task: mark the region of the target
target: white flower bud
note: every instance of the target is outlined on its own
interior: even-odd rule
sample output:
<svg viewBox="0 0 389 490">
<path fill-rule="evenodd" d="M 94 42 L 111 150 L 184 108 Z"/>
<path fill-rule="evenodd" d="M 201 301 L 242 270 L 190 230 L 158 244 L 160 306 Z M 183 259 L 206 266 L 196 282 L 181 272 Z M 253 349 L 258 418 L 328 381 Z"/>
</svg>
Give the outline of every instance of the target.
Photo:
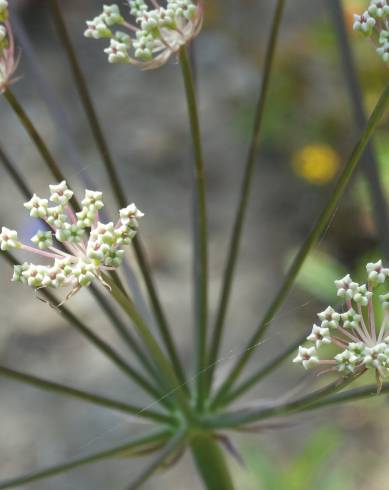
<svg viewBox="0 0 389 490">
<path fill-rule="evenodd" d="M 43 249 L 51 247 L 53 245 L 52 234 L 50 231 L 46 231 L 40 230 L 36 233 L 36 235 L 31 238 L 31 241 L 36 244 L 37 244 L 40 249 Z"/>
<path fill-rule="evenodd" d="M 43 199 L 39 198 L 35 193 L 32 198 L 28 202 L 24 203 L 24 207 L 30 211 L 30 216 L 36 218 L 41 218 L 43 219 L 47 217 L 48 201 L 47 199 Z"/>
<path fill-rule="evenodd" d="M 323 344 L 329 344 L 331 343 L 331 339 L 329 331 L 329 328 L 323 328 L 315 324 L 314 323 L 313 328 L 311 333 L 307 338 L 307 340 L 315 343 L 316 349 L 317 349 Z"/>
<path fill-rule="evenodd" d="M 51 194 L 50 200 L 58 205 L 65 206 L 70 200 L 73 196 L 73 192 L 72 191 L 68 189 L 66 181 L 62 181 L 60 184 L 56 185 L 49 185 L 50 190 Z"/>
<path fill-rule="evenodd" d="M 8 229 L 9 228 L 3 227 L 2 226 L 2 230 L 0 234 L 0 249 L 3 251 L 8 251 L 14 248 L 20 248 L 21 244 L 18 240 L 18 236 L 17 231 Z"/>
<path fill-rule="evenodd" d="M 318 313 L 318 316 L 322 323 L 321 322 L 321 327 L 326 328 L 337 328 L 339 325 L 340 318 L 340 314 L 335 311 L 331 306 L 329 306 L 322 312 Z"/>
<path fill-rule="evenodd" d="M 109 47 L 104 50 L 105 53 L 108 54 L 108 59 L 109 63 L 122 63 L 124 64 L 129 63 L 128 44 L 120 42 L 115 39 L 111 39 Z"/>
<path fill-rule="evenodd" d="M 114 4 L 112 5 L 104 5 L 103 7 L 103 11 L 102 18 L 107 25 L 110 26 L 117 24 L 123 24 L 124 20 L 120 13 L 120 11 L 118 5 Z"/>
<path fill-rule="evenodd" d="M 315 347 L 305 348 L 301 346 L 300 346 L 298 351 L 298 355 L 293 360 L 294 363 L 301 363 L 305 369 L 307 369 L 318 364 L 319 360 L 317 356 L 315 355 L 316 351 Z"/>
</svg>

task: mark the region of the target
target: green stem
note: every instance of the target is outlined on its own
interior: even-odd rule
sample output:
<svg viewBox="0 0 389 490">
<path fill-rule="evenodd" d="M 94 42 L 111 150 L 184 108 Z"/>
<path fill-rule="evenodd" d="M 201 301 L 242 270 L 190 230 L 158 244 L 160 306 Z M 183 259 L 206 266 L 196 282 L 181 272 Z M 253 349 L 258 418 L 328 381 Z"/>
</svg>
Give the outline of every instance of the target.
<svg viewBox="0 0 389 490">
<path fill-rule="evenodd" d="M 212 417 L 203 421 L 204 426 L 209 426 L 212 430 L 229 429 L 239 427 L 273 417 L 283 416 L 308 410 L 318 402 L 327 396 L 341 390 L 356 379 L 359 375 L 341 378 L 329 384 L 324 387 L 309 394 L 292 401 L 271 407 L 254 409 L 255 410 L 242 410 Z"/>
<path fill-rule="evenodd" d="M 44 470 L 28 474 L 20 477 L 7 480 L 0 482 L 0 490 L 3 490 L 16 487 L 37 481 L 49 478 L 56 475 L 64 473 L 73 469 L 100 461 L 106 459 L 115 457 L 132 450 L 151 445 L 163 441 L 169 437 L 169 431 L 165 430 L 159 430 L 161 431 L 156 431 L 143 437 L 135 439 L 127 443 L 108 450 L 97 452 L 86 457 L 75 459 L 71 461 L 48 468 Z"/>
<path fill-rule="evenodd" d="M 224 407 L 242 396 L 246 392 L 255 386 L 264 378 L 271 373 L 285 361 L 306 339 L 309 332 L 306 333 L 290 345 L 282 352 L 264 366 L 260 368 L 250 376 L 249 376 L 247 380 L 243 382 L 234 390 L 233 390 L 227 395 L 217 404 L 211 404 L 211 409 L 214 409 Z"/>
<path fill-rule="evenodd" d="M 130 365 L 108 344 L 93 332 L 86 326 L 68 309 L 64 305 L 59 308 L 55 308 L 69 323 L 75 329 L 88 340 L 101 352 L 117 366 L 120 370 L 141 387 L 157 401 L 166 407 L 171 407 L 170 401 L 165 398 L 162 393 L 157 389 Z M 55 305 L 59 304 L 58 299 L 46 289 L 44 288 L 39 291 L 48 301 L 50 305 Z M 2 256 L 6 258 L 7 261 L 13 265 L 17 265 L 20 263 L 8 252 L 3 252 Z"/>
<path fill-rule="evenodd" d="M 384 90 L 370 117 L 366 128 L 362 134 L 342 172 L 328 201 L 320 215 L 316 223 L 292 263 L 283 282 L 270 306 L 264 316 L 257 329 L 247 344 L 245 349 L 216 395 L 214 403 L 217 404 L 229 391 L 231 387 L 240 375 L 243 369 L 255 351 L 256 346 L 271 324 L 276 313 L 283 303 L 289 292 L 309 253 L 323 232 L 330 221 L 349 182 L 364 150 L 383 115 L 389 103 L 389 84 Z"/>
<path fill-rule="evenodd" d="M 379 393 L 377 393 L 377 385 L 371 385 L 360 387 L 340 393 L 337 393 L 320 400 L 316 403 L 309 405 L 308 410 L 312 410 L 317 409 L 324 408 L 331 405 L 370 398 L 389 393 L 389 383 L 384 383 Z"/>
<path fill-rule="evenodd" d="M 182 430 L 177 432 L 165 445 L 162 450 L 157 456 L 142 472 L 130 486 L 127 490 L 137 490 L 159 469 L 174 452 L 178 450 L 180 446 L 184 441 L 186 437 L 186 431 Z"/>
<path fill-rule="evenodd" d="M 195 300 L 196 364 L 195 368 L 197 376 L 197 408 L 201 410 L 204 404 L 206 393 L 206 373 L 207 351 L 206 353 L 207 341 L 208 279 L 207 234 L 207 219 L 205 174 L 202 150 L 201 137 L 197 105 L 196 95 L 187 48 L 182 46 L 179 56 L 185 88 L 193 144 L 195 164 L 194 168 L 195 172 L 195 232 L 194 241 L 195 245 L 194 264 L 195 286 Z"/>
<path fill-rule="evenodd" d="M 109 148 L 99 119 L 88 89 L 88 84 L 87 84 L 66 26 L 58 0 L 50 0 L 49 3 L 58 34 L 62 43 L 70 65 L 78 93 L 83 106 L 93 135 L 109 178 L 118 205 L 122 208 L 126 207 L 128 202 Z M 183 385 L 185 382 L 185 374 L 180 361 L 170 330 L 166 317 L 163 311 L 151 273 L 143 246 L 139 237 L 136 237 L 133 242 L 136 257 L 145 282 L 146 287 L 161 336 L 167 350 L 171 359 L 177 376 Z"/>
<path fill-rule="evenodd" d="M 180 383 L 171 364 L 161 349 L 158 342 L 151 332 L 151 330 L 137 310 L 129 297 L 123 294 L 121 290 L 113 283 L 109 277 L 104 276 L 104 279 L 111 288 L 111 294 L 132 321 L 136 329 L 139 336 L 143 341 L 164 377 L 167 383 L 185 415 L 192 420 L 192 412 L 188 402 L 188 399 L 182 385 Z"/>
<path fill-rule="evenodd" d="M 149 409 L 145 409 L 122 402 L 114 400 L 89 392 L 81 390 L 61 384 L 53 382 L 4 367 L 0 365 L 0 375 L 17 381 L 26 384 L 51 392 L 56 393 L 95 404 L 103 407 L 108 408 L 139 417 L 143 417 L 161 423 L 173 423 L 174 419 L 168 416 Z"/>
<path fill-rule="evenodd" d="M 221 293 L 218 306 L 211 344 L 210 352 L 208 360 L 209 369 L 207 374 L 208 380 L 208 387 L 210 388 L 212 384 L 212 380 L 220 350 L 227 311 L 238 255 L 244 223 L 251 191 L 256 159 L 260 142 L 261 131 L 265 107 L 269 90 L 272 68 L 274 61 L 277 42 L 278 37 L 285 4 L 285 0 L 278 0 L 272 25 L 266 53 L 263 75 L 261 82 L 260 92 L 255 115 L 253 131 L 242 182 L 238 207 L 230 240 L 227 260 L 223 278 Z"/>
<path fill-rule="evenodd" d="M 20 122 L 32 140 L 51 173 L 58 182 L 66 180 L 63 174 L 53 156 L 44 141 L 20 103 L 19 102 L 16 97 L 8 87 L 3 95 L 19 119 Z M 75 209 L 80 209 L 80 205 L 74 195 L 71 202 Z"/>
<path fill-rule="evenodd" d="M 190 445 L 192 453 L 198 472 L 202 479 L 205 490 L 234 490 L 234 486 L 230 474 L 223 452 L 219 444 L 211 434 L 207 433 L 198 433 L 190 440 Z"/>
</svg>

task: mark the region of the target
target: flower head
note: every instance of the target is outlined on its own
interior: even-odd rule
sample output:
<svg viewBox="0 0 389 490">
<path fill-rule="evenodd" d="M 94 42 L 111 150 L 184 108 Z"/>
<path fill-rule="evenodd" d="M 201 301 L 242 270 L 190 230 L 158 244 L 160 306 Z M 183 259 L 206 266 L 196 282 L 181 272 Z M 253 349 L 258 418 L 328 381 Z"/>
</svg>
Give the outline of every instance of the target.
<svg viewBox="0 0 389 490">
<path fill-rule="evenodd" d="M 181 47 L 190 43 L 192 39 L 196 37 L 201 30 L 203 18 L 203 11 L 202 0 L 167 0 L 164 8 L 156 0 L 152 0 L 148 3 L 144 0 L 128 0 L 131 15 L 135 18 L 135 25 L 131 24 L 125 20 L 116 4 L 103 6 L 103 12 L 92 20 L 86 22 L 87 28 L 84 33 L 85 37 L 96 39 L 110 38 L 110 46 L 103 51 L 108 55 L 108 61 L 112 63 L 133 64 L 143 69 L 150 69 L 157 68 L 166 63 Z M 128 34 L 117 30 L 112 30 L 116 25 L 128 30 Z"/>
<path fill-rule="evenodd" d="M 374 302 L 375 288 L 385 282 L 389 274 L 389 269 L 384 268 L 381 259 L 377 262 L 367 264 L 366 269 L 368 277 L 368 283 L 361 285 L 353 281 L 350 274 L 335 282 L 339 296 L 345 301 L 346 308 L 338 314 L 331 305 L 318 314 L 321 324 L 313 325 L 312 332 L 306 339 L 312 346 L 300 346 L 298 356 L 293 360 L 300 363 L 306 368 L 327 365 L 332 370 L 347 374 L 357 374 L 369 369 L 375 369 L 379 388 L 383 377 L 389 374 L 389 292 L 379 296 L 383 312 L 383 321 L 377 330 L 374 314 Z M 325 344 L 330 344 L 342 350 L 331 359 L 320 359 L 318 349 Z"/>
<path fill-rule="evenodd" d="M 2 93 L 6 90 L 8 86 L 14 82 L 13 78 L 12 78 L 16 70 L 18 64 L 18 60 L 15 54 L 15 48 L 13 32 L 9 19 L 8 0 L 0 0 L 0 93 Z"/>
<path fill-rule="evenodd" d="M 106 224 L 99 221 L 99 211 L 104 205 L 102 192 L 86 190 L 81 211 L 75 214 L 68 202 L 73 198 L 73 192 L 69 190 L 65 181 L 55 185 L 50 185 L 50 199 L 43 199 L 35 194 L 24 206 L 29 210 L 31 216 L 41 219 L 47 223 L 48 229 L 38 231 L 31 239 L 37 248 L 19 242 L 16 231 L 3 227 L 0 234 L 0 247 L 4 252 L 17 247 L 53 260 L 52 265 L 43 265 L 24 262 L 22 265 L 15 266 L 12 280 L 37 288 L 50 287 L 54 288 L 71 287 L 68 297 L 78 291 L 81 287 L 88 286 L 96 278 L 105 284 L 101 274 L 107 270 L 113 270 L 120 266 L 124 255 L 123 246 L 131 243 L 138 227 L 137 219 L 143 217 L 143 213 L 133 204 L 124 209 L 120 210 L 117 224 L 111 223 Z M 54 247 L 54 239 L 62 244 L 62 250 Z M 49 207 L 49 200 L 56 205 Z"/>
<path fill-rule="evenodd" d="M 388 40 L 389 36 L 389 5 L 387 0 L 370 0 L 367 10 L 360 15 L 354 15 L 354 23 L 353 28 L 361 33 L 365 36 L 370 38 L 373 43 L 376 47 L 377 52 L 383 61 L 387 64 L 389 63 L 389 44 Z"/>
</svg>

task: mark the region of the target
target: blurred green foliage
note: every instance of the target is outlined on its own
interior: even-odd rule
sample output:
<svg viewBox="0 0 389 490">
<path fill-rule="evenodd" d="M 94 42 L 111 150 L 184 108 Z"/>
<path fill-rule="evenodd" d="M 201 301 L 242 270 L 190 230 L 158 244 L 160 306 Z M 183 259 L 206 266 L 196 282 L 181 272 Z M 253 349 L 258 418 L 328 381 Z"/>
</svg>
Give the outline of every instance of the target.
<svg viewBox="0 0 389 490">
<path fill-rule="evenodd" d="M 249 475 L 247 480 L 244 489 L 271 490 L 348 490 L 352 488 L 352 482 L 347 468 L 339 464 L 339 456 L 342 443 L 341 435 L 335 429 L 326 427 L 310 435 L 302 450 L 286 462 L 278 461 L 279 456 L 272 455 L 263 450 L 251 450 L 245 456 Z M 334 463 L 336 458 L 336 466 Z"/>
</svg>

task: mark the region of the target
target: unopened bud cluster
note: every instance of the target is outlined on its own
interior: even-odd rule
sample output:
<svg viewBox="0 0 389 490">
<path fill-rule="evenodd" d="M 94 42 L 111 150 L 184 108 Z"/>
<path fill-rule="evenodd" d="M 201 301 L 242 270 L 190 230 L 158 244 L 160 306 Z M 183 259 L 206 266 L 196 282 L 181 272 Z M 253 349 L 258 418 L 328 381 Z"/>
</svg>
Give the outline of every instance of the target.
<svg viewBox="0 0 389 490">
<path fill-rule="evenodd" d="M 389 4 L 387 0 L 371 0 L 368 9 L 360 15 L 354 15 L 354 30 L 359 31 L 367 37 L 371 38 L 376 47 L 377 52 L 384 62 L 388 64 L 389 62 Z"/>
<path fill-rule="evenodd" d="M 374 312 L 374 299 L 377 294 L 376 289 L 382 286 L 389 276 L 389 268 L 384 268 L 381 260 L 375 263 L 369 263 L 366 267 L 368 278 L 367 284 L 359 284 L 353 281 L 349 275 L 335 282 L 338 296 L 344 301 L 344 308 L 339 312 L 330 306 L 318 314 L 319 322 L 313 325 L 312 332 L 307 338 L 309 345 L 299 347 L 298 355 L 293 362 L 302 364 L 304 368 L 327 365 L 332 370 L 347 374 L 358 374 L 369 368 L 375 370 L 379 387 L 383 377 L 389 373 L 389 293 L 377 295 L 384 315 L 381 324 L 377 330 Z M 319 348 L 330 344 L 342 350 L 331 359 L 319 359 Z"/>
<path fill-rule="evenodd" d="M 4 91 L 11 82 L 11 78 L 16 69 L 17 62 L 15 61 L 14 44 L 13 34 L 9 20 L 8 0 L 0 0 L 0 93 L 4 92 Z"/>
<path fill-rule="evenodd" d="M 202 26 L 203 10 L 200 1 L 196 3 L 192 0 L 167 0 L 164 8 L 155 0 L 150 0 L 150 6 L 143 0 L 128 0 L 129 12 L 135 19 L 135 25 L 128 23 L 121 14 L 117 4 L 103 5 L 103 13 L 91 20 L 86 22 L 87 28 L 84 34 L 87 38 L 100 39 L 106 38 L 110 40 L 110 46 L 104 50 L 110 63 L 134 64 L 144 69 L 156 68 L 167 62 L 172 55 L 178 52 L 181 46 L 188 44 L 199 32 Z M 117 27 L 125 30 L 112 30 Z"/>
<path fill-rule="evenodd" d="M 143 217 L 143 213 L 133 204 L 119 211 L 119 218 L 116 224 L 111 222 L 106 224 L 99 221 L 99 211 L 104 205 L 102 192 L 86 190 L 81 210 L 75 214 L 69 203 L 73 196 L 73 192 L 69 190 L 65 181 L 57 185 L 50 185 L 50 200 L 53 205 L 49 205 L 49 200 L 41 198 L 35 194 L 24 205 L 32 217 L 42 219 L 47 225 L 47 229 L 38 231 L 31 239 L 37 248 L 23 244 L 19 241 L 17 231 L 3 227 L 0 234 L 0 247 L 3 252 L 13 249 L 23 249 L 55 260 L 51 265 L 37 265 L 29 262 L 14 267 L 13 280 L 26 284 L 35 288 L 50 287 L 56 288 L 71 286 L 71 295 L 84 286 L 88 286 L 96 277 L 104 283 L 101 274 L 104 270 L 113 270 L 120 266 L 124 253 L 123 247 L 131 243 L 137 231 L 139 218 Z M 62 244 L 61 249 L 54 247 L 54 240 Z"/>
</svg>

